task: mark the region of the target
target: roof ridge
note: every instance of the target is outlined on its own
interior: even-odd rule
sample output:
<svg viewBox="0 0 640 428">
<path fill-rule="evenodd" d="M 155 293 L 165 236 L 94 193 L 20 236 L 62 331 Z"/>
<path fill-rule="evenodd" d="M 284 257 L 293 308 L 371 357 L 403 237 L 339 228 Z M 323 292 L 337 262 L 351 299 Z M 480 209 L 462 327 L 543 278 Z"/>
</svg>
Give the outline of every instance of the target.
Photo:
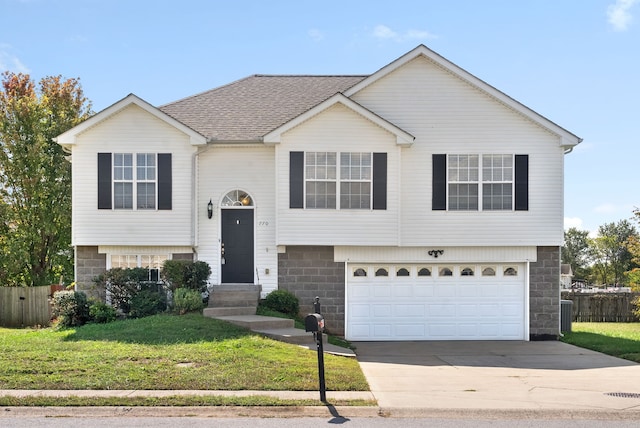
<svg viewBox="0 0 640 428">
<path fill-rule="evenodd" d="M 351 78 L 356 77 L 368 77 L 370 74 L 255 74 L 250 77 L 347 77 Z"/>
</svg>

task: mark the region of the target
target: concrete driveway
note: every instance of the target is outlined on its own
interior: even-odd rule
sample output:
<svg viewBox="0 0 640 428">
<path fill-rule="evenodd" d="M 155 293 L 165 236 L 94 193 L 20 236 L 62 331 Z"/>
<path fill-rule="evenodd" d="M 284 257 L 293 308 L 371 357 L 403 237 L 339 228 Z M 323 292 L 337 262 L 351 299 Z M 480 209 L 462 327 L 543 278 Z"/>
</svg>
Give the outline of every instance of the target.
<svg viewBox="0 0 640 428">
<path fill-rule="evenodd" d="M 442 411 L 476 410 L 485 412 L 514 411 L 546 411 L 569 415 L 577 413 L 600 412 L 633 413 L 640 419 L 640 365 L 635 363 L 555 341 L 532 342 L 518 341 L 462 341 L 458 342 L 355 342 L 357 358 L 382 412 L 396 416 L 404 412 L 415 414 L 417 409 L 432 414 Z"/>
</svg>

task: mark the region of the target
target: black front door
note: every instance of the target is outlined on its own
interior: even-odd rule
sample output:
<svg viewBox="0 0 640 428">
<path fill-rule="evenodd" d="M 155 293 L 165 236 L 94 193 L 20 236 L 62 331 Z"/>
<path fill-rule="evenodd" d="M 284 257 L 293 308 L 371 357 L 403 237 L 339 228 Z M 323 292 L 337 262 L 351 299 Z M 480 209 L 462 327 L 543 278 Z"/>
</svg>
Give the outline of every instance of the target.
<svg viewBox="0 0 640 428">
<path fill-rule="evenodd" d="M 254 283 L 254 232 L 253 209 L 221 209 L 222 263 L 221 268 L 222 274 L 222 283 Z"/>
</svg>

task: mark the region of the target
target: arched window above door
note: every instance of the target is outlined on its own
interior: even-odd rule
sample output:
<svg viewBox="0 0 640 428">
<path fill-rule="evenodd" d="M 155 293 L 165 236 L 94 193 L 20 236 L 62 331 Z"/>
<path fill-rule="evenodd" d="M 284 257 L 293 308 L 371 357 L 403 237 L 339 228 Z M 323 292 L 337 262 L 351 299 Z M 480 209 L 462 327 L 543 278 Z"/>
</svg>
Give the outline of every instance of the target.
<svg viewBox="0 0 640 428">
<path fill-rule="evenodd" d="M 224 197 L 221 202 L 221 207 L 232 207 L 253 206 L 253 200 L 249 194 L 241 190 L 234 190 L 227 193 Z"/>
</svg>

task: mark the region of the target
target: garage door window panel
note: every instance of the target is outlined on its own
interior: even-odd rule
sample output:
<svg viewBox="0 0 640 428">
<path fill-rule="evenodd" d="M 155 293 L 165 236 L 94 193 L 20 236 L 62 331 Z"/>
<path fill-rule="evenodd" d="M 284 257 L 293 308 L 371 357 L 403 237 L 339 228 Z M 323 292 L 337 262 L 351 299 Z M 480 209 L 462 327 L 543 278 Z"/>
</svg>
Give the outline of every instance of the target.
<svg viewBox="0 0 640 428">
<path fill-rule="evenodd" d="M 431 277 L 432 273 L 430 268 L 425 267 L 421 267 L 420 269 L 419 267 L 418 274 L 417 272 L 418 277 Z"/>
<path fill-rule="evenodd" d="M 496 276 L 496 268 L 494 267 L 483 267 L 482 270 L 482 276 L 485 277 L 491 277 Z"/>
<path fill-rule="evenodd" d="M 387 268 L 376 268 L 375 271 L 375 276 L 378 277 L 388 277 L 389 275 L 389 269 Z"/>
<path fill-rule="evenodd" d="M 464 277 L 467 276 L 469 277 L 474 276 L 474 269 L 470 267 L 463 267 L 460 272 L 460 275 Z"/>
<path fill-rule="evenodd" d="M 517 267 L 506 267 L 504 271 L 504 276 L 517 276 L 518 274 L 518 272 Z"/>
<path fill-rule="evenodd" d="M 410 269 L 411 268 L 400 267 L 402 268 L 398 268 L 396 272 L 396 277 L 410 277 L 411 274 Z"/>
<path fill-rule="evenodd" d="M 450 267 L 440 267 L 438 271 L 438 275 L 441 277 L 452 277 L 453 275 L 453 269 Z"/>
<path fill-rule="evenodd" d="M 356 277 L 366 277 L 367 275 L 367 270 L 364 268 L 355 268 L 353 271 L 353 276 Z"/>
</svg>

